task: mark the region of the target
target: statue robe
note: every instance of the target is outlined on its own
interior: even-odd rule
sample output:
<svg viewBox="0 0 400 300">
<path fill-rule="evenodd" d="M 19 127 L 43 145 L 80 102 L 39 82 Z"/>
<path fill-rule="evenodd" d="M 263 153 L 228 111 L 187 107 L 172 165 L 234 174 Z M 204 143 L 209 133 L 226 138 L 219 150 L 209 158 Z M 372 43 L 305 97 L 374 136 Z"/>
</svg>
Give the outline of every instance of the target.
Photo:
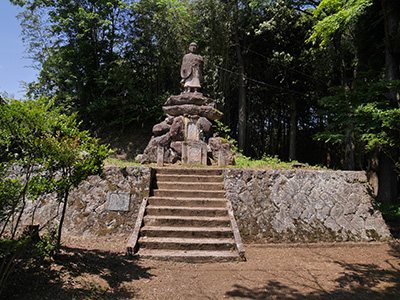
<svg viewBox="0 0 400 300">
<path fill-rule="evenodd" d="M 184 82 L 184 87 L 187 88 L 187 87 L 192 88 L 201 88 L 202 75 L 203 59 L 200 55 L 192 54 L 194 53 L 188 53 L 190 54 L 186 54 L 183 58 L 181 70 L 181 76 Z"/>
</svg>

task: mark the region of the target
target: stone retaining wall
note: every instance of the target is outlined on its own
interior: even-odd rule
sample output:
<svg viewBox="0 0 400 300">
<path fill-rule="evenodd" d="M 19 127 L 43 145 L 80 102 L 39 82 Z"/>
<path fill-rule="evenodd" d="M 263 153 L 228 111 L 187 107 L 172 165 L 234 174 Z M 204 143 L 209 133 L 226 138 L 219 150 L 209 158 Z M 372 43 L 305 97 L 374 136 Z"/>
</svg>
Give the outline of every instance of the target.
<svg viewBox="0 0 400 300">
<path fill-rule="evenodd" d="M 149 192 L 151 177 L 151 168 L 143 167 L 106 167 L 101 176 L 91 176 L 70 194 L 66 215 L 63 228 L 65 234 L 76 235 L 99 236 L 112 234 L 115 235 L 128 236 L 134 227 L 138 210 L 143 198 L 149 196 Z M 56 217 L 55 222 L 57 224 L 61 211 L 61 206 L 57 205 L 55 195 L 50 195 L 43 199 L 33 202 L 29 202 L 24 215 L 22 224 L 30 224 L 34 214 L 34 223 L 41 226 L 52 217 Z"/>
<path fill-rule="evenodd" d="M 302 170 L 251 170 L 225 169 L 224 174 L 225 186 L 227 198 L 231 200 L 242 237 L 245 242 L 287 242 L 346 241 L 379 240 L 391 235 L 369 192 L 366 176 L 364 172 L 345 172 Z M 140 204 L 143 198 L 148 196 L 153 169 L 145 167 L 106 167 L 102 176 L 91 176 L 76 189 L 70 195 L 64 227 L 64 234 L 93 236 L 100 235 L 112 235 L 129 236 L 133 229 Z M 56 202 L 55 196 L 52 195 L 27 205 L 22 224 L 30 224 L 34 214 L 34 223 L 42 225 L 52 217 L 56 217 L 61 208 Z M 59 220 L 59 214 L 55 221 Z"/>
<path fill-rule="evenodd" d="M 224 173 L 226 194 L 232 203 L 242 237 L 247 242 L 286 242 L 347 241 L 378 240 L 390 237 L 390 233 L 370 194 L 365 172 L 322 171 L 310 170 L 249 170 L 227 169 Z"/>
</svg>

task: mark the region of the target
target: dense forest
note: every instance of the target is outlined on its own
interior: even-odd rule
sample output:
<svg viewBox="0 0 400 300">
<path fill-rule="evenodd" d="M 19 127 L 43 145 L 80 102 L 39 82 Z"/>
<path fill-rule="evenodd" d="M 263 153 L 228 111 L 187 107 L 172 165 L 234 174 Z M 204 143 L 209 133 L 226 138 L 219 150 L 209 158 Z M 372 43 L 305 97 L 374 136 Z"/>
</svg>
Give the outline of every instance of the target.
<svg viewBox="0 0 400 300">
<path fill-rule="evenodd" d="M 99 137 L 121 134 L 153 125 L 164 117 L 161 108 L 168 96 L 181 92 L 179 71 L 182 58 L 192 40 L 198 44 L 198 51 L 205 59 L 203 93 L 216 101 L 218 109 L 224 112 L 223 123 L 230 128 L 232 137 L 246 156 L 257 158 L 265 156 L 276 156 L 283 160 L 293 160 L 345 170 L 367 170 L 379 178 L 380 188 L 378 198 L 386 202 L 395 202 L 398 194 L 400 111 L 399 81 L 400 77 L 400 3 L 396 0 L 250 0 L 246 1 L 226 0 L 143 0 L 139 1 L 101 0 L 9 0 L 23 9 L 20 18 L 23 39 L 34 65 L 40 72 L 37 81 L 28 84 L 27 96 L 33 100 L 45 96 L 52 100 L 60 111 L 67 114 L 76 113 L 83 127 Z"/>
</svg>

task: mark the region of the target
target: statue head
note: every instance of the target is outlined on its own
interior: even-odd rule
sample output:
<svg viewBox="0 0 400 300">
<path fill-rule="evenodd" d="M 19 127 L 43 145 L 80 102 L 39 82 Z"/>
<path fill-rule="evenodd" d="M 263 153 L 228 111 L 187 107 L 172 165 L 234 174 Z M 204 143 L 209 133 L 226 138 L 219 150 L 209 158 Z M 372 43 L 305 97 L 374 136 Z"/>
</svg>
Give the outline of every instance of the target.
<svg viewBox="0 0 400 300">
<path fill-rule="evenodd" d="M 192 53 L 195 53 L 197 49 L 197 44 L 193 42 L 192 42 L 189 47 L 189 51 Z"/>
</svg>

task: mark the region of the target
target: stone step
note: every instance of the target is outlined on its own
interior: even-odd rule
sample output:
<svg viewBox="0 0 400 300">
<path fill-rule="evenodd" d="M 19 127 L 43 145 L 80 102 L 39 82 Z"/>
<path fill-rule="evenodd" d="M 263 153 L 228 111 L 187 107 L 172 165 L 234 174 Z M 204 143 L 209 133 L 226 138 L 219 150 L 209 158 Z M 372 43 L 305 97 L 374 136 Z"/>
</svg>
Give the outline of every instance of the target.
<svg viewBox="0 0 400 300">
<path fill-rule="evenodd" d="M 183 227 L 149 226 L 144 226 L 141 230 L 142 236 L 155 237 L 170 237 L 193 238 L 232 238 L 233 234 L 230 227 Z"/>
<path fill-rule="evenodd" d="M 189 182 L 193 183 L 198 182 L 218 182 L 223 183 L 224 181 L 222 175 L 186 175 L 166 174 L 157 174 L 156 177 L 158 182 Z"/>
<path fill-rule="evenodd" d="M 238 261 L 239 259 L 238 255 L 236 251 L 203 251 L 193 250 L 189 251 L 183 250 L 162 250 L 146 249 L 142 249 L 139 253 L 139 258 L 146 258 L 160 260 L 168 261 L 189 262 L 195 263 L 206 262 L 219 262 Z"/>
<path fill-rule="evenodd" d="M 230 220 L 228 216 L 213 217 L 191 216 L 150 216 L 148 215 L 144 217 L 144 225 L 155 226 L 165 226 L 188 227 L 219 227 L 217 226 L 226 227 L 230 227 Z"/>
<path fill-rule="evenodd" d="M 141 248 L 146 249 L 154 249 L 177 250 L 199 250 L 226 251 L 235 249 L 235 243 L 233 239 L 224 239 L 186 238 L 164 237 L 141 237 L 139 240 L 139 244 Z"/>
<path fill-rule="evenodd" d="M 182 198 L 178 197 L 174 198 L 170 197 L 157 197 L 153 196 L 148 199 L 149 205 L 160 206 L 174 206 L 197 207 L 226 207 L 226 199 L 216 198 Z"/>
<path fill-rule="evenodd" d="M 176 198 L 174 197 L 185 198 L 216 198 L 223 199 L 225 196 L 225 190 L 215 191 L 193 190 L 179 190 L 159 189 L 155 189 L 157 190 L 153 190 L 153 196 L 158 197 L 171 197 Z"/>
<path fill-rule="evenodd" d="M 226 208 L 222 207 L 185 207 L 179 206 L 181 207 L 173 206 L 157 206 L 149 205 L 146 209 L 147 215 L 159 215 L 159 216 L 163 215 L 184 216 L 207 216 L 211 217 L 216 216 L 227 216 L 228 212 Z"/>
<path fill-rule="evenodd" d="M 163 190 L 178 190 L 183 191 L 181 190 L 188 191 L 186 190 L 192 191 L 196 190 L 207 191 L 221 191 L 225 188 L 223 183 L 209 183 L 211 182 L 203 183 L 205 182 L 199 183 L 177 182 L 168 182 L 158 181 L 157 179 L 157 182 L 154 187 Z"/>
<path fill-rule="evenodd" d="M 164 167 L 162 168 L 156 168 L 156 174 L 162 174 L 183 175 L 208 175 L 221 176 L 223 170 L 221 169 L 207 168 L 186 168 L 180 167 L 178 168 Z"/>
<path fill-rule="evenodd" d="M 229 202 L 225 199 L 224 182 L 221 169 L 205 168 L 186 168 L 162 167 L 155 170 L 155 182 L 153 182 L 152 196 L 147 199 L 146 215 L 143 219 L 143 226 L 140 230 L 140 237 L 138 241 L 139 248 L 138 257 L 165 260 L 195 262 L 226 261 L 238 261 L 240 257 L 236 245 L 236 237 L 231 227 L 231 213 L 229 209 Z"/>
</svg>

